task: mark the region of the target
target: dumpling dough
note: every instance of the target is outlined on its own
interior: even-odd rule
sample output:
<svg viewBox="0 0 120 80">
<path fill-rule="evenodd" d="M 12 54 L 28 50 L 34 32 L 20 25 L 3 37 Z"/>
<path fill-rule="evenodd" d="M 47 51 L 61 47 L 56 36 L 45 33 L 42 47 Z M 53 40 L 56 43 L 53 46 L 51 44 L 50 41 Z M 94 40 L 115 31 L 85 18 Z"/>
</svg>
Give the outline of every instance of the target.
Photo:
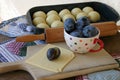
<svg viewBox="0 0 120 80">
<path fill-rule="evenodd" d="M 59 21 L 55 21 L 51 24 L 51 28 L 55 28 L 62 27 L 64 26 L 63 22 Z"/>
<path fill-rule="evenodd" d="M 71 13 L 68 9 L 64 9 L 60 11 L 59 14 L 59 15 L 62 19 L 64 15 L 67 14 L 71 14 Z"/>
<path fill-rule="evenodd" d="M 88 14 L 90 12 L 95 10 L 91 7 L 87 6 L 88 7 L 84 7 L 83 10 L 84 12 Z"/>
<path fill-rule="evenodd" d="M 95 22 L 99 20 L 100 20 L 100 14 L 96 11 L 91 11 L 88 15 L 90 20 L 93 22 Z"/>
<path fill-rule="evenodd" d="M 46 18 L 46 22 L 48 23 L 49 27 L 52 23 L 53 22 L 57 20 L 59 20 L 60 22 L 61 19 L 58 15 L 54 14 L 50 15 Z"/>
<path fill-rule="evenodd" d="M 49 28 L 49 26 L 45 23 L 41 23 L 36 26 L 38 28 Z"/>
<path fill-rule="evenodd" d="M 71 13 L 75 16 L 79 13 L 83 11 L 81 9 L 76 7 L 75 9 L 74 7 L 71 11 Z"/>
<path fill-rule="evenodd" d="M 77 14 L 76 19 L 78 19 L 82 17 L 88 17 L 88 14 L 84 12 L 81 12 Z"/>
<path fill-rule="evenodd" d="M 40 11 L 38 11 L 33 14 L 33 18 L 38 17 L 43 17 L 45 19 L 47 17 L 45 13 L 46 12 Z"/>
<path fill-rule="evenodd" d="M 46 23 L 45 19 L 44 19 L 41 17 L 37 17 L 33 19 L 33 24 L 36 25 L 40 24 L 41 23 Z"/>
<path fill-rule="evenodd" d="M 64 15 L 62 19 L 63 21 L 63 23 L 66 19 L 70 18 L 74 19 L 75 22 L 75 17 L 71 14 L 67 14 L 65 15 Z"/>
<path fill-rule="evenodd" d="M 56 12 L 58 11 L 52 10 L 48 12 L 47 15 L 48 16 L 53 14 L 60 15 Z"/>
</svg>

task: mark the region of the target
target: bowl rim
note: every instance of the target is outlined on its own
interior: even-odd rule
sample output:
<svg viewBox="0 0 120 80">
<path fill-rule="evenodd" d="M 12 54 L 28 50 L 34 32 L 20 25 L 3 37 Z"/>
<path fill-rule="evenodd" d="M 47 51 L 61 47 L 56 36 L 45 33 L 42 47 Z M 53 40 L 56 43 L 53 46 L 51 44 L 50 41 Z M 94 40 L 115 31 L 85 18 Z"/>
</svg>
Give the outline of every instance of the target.
<svg viewBox="0 0 120 80">
<path fill-rule="evenodd" d="M 77 37 L 73 36 L 66 32 L 65 28 L 64 30 L 64 36 L 65 38 L 65 34 L 71 37 L 78 39 L 88 39 L 95 38 L 99 38 L 100 36 L 100 28 L 99 30 L 96 26 L 95 28 L 99 31 L 98 32 L 95 36 L 89 37 L 84 38 L 86 37 Z"/>
</svg>

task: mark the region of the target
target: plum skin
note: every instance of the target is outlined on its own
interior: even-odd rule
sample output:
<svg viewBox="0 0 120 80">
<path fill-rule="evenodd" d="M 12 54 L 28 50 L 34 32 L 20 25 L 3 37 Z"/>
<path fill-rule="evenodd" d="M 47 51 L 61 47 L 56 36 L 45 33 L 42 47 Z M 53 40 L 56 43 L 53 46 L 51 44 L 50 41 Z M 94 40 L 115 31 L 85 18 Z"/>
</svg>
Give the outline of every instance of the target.
<svg viewBox="0 0 120 80">
<path fill-rule="evenodd" d="M 49 61 L 56 59 L 60 56 L 61 52 L 59 48 L 55 47 L 53 48 L 49 48 L 47 52 L 47 56 L 48 60 L 51 60 Z"/>
</svg>

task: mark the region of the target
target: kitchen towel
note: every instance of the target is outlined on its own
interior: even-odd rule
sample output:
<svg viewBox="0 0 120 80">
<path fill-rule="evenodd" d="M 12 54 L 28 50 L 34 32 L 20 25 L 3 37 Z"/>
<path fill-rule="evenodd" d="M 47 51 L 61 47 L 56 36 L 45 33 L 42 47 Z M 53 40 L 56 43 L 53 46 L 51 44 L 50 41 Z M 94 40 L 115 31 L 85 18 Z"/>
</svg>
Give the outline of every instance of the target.
<svg viewBox="0 0 120 80">
<path fill-rule="evenodd" d="M 9 37 L 15 37 L 29 34 L 33 34 L 33 32 L 35 28 L 31 25 L 30 26 L 27 20 L 25 15 L 11 19 L 7 21 L 3 21 L 0 25 L 0 34 L 5 35 Z"/>
</svg>

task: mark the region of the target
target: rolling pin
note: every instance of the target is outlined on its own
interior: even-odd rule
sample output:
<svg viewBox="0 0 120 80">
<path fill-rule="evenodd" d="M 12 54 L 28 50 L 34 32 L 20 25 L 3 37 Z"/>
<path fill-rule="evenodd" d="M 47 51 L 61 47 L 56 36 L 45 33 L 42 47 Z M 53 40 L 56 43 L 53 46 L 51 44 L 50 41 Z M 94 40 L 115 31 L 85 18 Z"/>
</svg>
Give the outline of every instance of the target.
<svg viewBox="0 0 120 80">
<path fill-rule="evenodd" d="M 109 21 L 111 22 L 106 22 L 94 23 L 90 25 L 92 25 L 98 28 L 99 28 L 100 32 L 100 37 L 109 36 L 116 35 L 119 29 L 118 30 L 119 26 L 118 27 L 114 21 Z"/>
<path fill-rule="evenodd" d="M 36 35 L 28 35 L 17 37 L 16 40 L 18 42 L 29 42 L 37 40 L 44 40 L 48 43 L 53 42 L 57 42 L 64 41 L 64 28 L 62 27 L 60 28 L 46 28 L 44 33 Z"/>
<path fill-rule="evenodd" d="M 44 33 L 37 35 L 30 35 L 20 36 L 16 38 L 16 41 L 19 42 L 29 42 L 37 40 L 45 40 L 47 43 L 56 42 L 64 41 L 64 28 L 63 27 L 61 28 L 46 28 Z M 95 26 L 95 27 L 99 28 L 100 32 L 100 37 L 107 36 L 109 36 L 116 35 L 118 31 L 118 27 L 114 21 L 109 21 L 111 22 L 106 22 L 92 23 L 91 25 Z"/>
</svg>

